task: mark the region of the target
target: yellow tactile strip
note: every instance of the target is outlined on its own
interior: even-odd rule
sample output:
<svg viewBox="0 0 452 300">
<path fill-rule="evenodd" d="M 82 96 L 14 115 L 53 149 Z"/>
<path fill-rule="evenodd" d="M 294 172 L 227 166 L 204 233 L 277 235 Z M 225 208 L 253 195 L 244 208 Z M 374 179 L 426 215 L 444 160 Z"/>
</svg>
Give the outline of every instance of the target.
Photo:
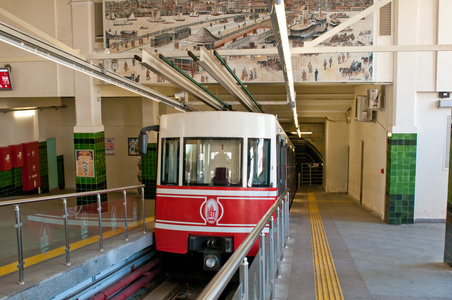
<svg viewBox="0 0 452 300">
<path fill-rule="evenodd" d="M 332 256 L 321 218 L 316 199 L 313 193 L 308 193 L 309 208 L 311 229 L 311 237 L 313 256 L 313 264 L 315 277 L 316 295 L 316 300 L 331 299 L 344 299 Z"/>
<path fill-rule="evenodd" d="M 24 268 L 28 267 L 33 265 L 66 253 L 65 250 L 65 246 L 64 246 L 24 259 Z M 91 244 L 99 242 L 99 237 L 100 236 L 96 235 L 80 241 L 70 244 L 70 250 L 71 252 L 75 250 Z M 13 272 L 18 271 L 18 262 L 16 262 L 0 267 L 0 277 Z M 102 236 L 104 240 L 108 238 L 125 232 L 125 227 L 120 227 L 110 231 L 103 232 Z M 140 226 L 142 226 L 142 222 L 137 222 L 132 224 L 127 228 L 131 229 Z M 145 221 L 146 223 L 154 221 L 154 217 L 148 217 Z"/>
</svg>

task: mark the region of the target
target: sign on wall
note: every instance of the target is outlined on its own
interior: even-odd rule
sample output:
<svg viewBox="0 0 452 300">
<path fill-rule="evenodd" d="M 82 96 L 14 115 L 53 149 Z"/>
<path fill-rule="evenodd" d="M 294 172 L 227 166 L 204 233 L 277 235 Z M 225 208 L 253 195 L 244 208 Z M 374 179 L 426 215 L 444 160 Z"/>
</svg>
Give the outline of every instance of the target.
<svg viewBox="0 0 452 300">
<path fill-rule="evenodd" d="M 93 177 L 95 176 L 94 167 L 94 151 L 92 150 L 75 150 L 76 160 L 76 176 L 79 177 Z"/>
<path fill-rule="evenodd" d="M 113 138 L 105 138 L 105 155 L 114 156 L 115 154 L 115 139 Z"/>
</svg>

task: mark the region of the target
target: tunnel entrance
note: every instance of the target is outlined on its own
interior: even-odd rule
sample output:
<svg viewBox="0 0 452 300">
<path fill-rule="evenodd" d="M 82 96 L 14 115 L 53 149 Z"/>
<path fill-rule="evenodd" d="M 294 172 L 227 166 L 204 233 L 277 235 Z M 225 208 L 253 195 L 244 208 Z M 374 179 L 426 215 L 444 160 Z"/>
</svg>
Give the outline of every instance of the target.
<svg viewBox="0 0 452 300">
<path fill-rule="evenodd" d="M 323 158 L 321 154 L 315 146 L 308 141 L 301 139 L 296 146 L 297 166 L 297 170 L 300 177 L 300 186 L 321 186 L 323 183 Z"/>
</svg>

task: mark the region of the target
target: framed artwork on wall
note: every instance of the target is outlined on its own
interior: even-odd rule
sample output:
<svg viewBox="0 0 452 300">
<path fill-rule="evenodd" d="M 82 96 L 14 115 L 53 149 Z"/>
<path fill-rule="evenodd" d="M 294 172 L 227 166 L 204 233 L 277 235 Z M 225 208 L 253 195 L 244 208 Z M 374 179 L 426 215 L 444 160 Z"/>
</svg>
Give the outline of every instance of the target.
<svg viewBox="0 0 452 300">
<path fill-rule="evenodd" d="M 128 155 L 131 156 L 138 156 L 141 154 L 138 151 L 138 138 L 128 138 Z"/>
</svg>

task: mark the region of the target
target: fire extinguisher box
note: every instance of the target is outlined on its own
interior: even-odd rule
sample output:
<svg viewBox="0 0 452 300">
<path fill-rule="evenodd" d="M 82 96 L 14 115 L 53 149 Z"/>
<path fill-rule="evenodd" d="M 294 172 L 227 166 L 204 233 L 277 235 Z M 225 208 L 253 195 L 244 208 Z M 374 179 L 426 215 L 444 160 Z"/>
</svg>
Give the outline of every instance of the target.
<svg viewBox="0 0 452 300">
<path fill-rule="evenodd" d="M 8 147 L 0 147 L 0 171 L 5 171 L 10 170 L 12 166 L 11 157 L 11 150 L 10 146 L 6 146 Z"/>
<path fill-rule="evenodd" d="M 35 141 L 37 142 L 22 143 L 23 151 L 23 158 L 22 177 L 23 191 L 30 191 L 37 188 L 41 186 L 40 173 L 39 148 L 39 142 Z"/>
<path fill-rule="evenodd" d="M 24 165 L 23 154 L 23 149 L 22 144 L 17 144 L 19 145 L 12 145 L 10 146 L 11 150 L 12 166 L 14 168 L 22 167 Z"/>
<path fill-rule="evenodd" d="M 28 163 L 35 162 L 39 162 L 39 142 L 35 141 L 36 142 L 22 143 L 24 159 L 24 165 L 26 165 Z"/>
<path fill-rule="evenodd" d="M 25 165 L 22 168 L 22 178 L 23 190 L 26 191 L 30 191 L 37 188 L 41 186 L 40 167 L 39 160 L 38 162 Z"/>
</svg>

